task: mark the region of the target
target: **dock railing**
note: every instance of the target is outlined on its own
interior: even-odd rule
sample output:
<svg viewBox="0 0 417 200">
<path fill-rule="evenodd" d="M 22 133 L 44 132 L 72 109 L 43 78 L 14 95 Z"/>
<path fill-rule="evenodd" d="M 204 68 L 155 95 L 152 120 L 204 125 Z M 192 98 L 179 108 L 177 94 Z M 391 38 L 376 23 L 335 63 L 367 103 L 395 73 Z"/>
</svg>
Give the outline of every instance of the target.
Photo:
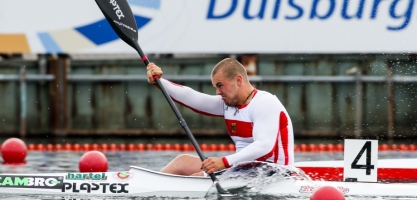
<svg viewBox="0 0 417 200">
<path fill-rule="evenodd" d="M 27 136 L 27 89 L 27 82 L 34 82 L 38 84 L 52 83 L 57 84 L 57 90 L 52 92 L 55 97 L 50 100 L 57 101 L 56 110 L 56 116 L 51 116 L 57 121 L 53 132 L 59 135 L 63 135 L 67 134 L 66 120 L 67 110 L 66 101 L 68 93 L 66 87 L 59 87 L 73 83 L 108 83 L 115 82 L 119 83 L 130 82 L 147 82 L 147 76 L 135 74 L 129 75 L 116 75 L 74 74 L 68 73 L 70 65 L 66 56 L 63 61 L 58 58 L 55 72 L 47 74 L 46 69 L 47 63 L 44 56 L 40 56 L 38 60 L 30 61 L 33 66 L 37 67 L 37 74 L 28 74 L 27 71 L 26 61 L 19 60 L 18 62 L 13 61 L 0 61 L 0 70 L 3 66 L 19 68 L 18 74 L 0 74 L 0 83 L 13 82 L 18 82 L 20 90 L 19 94 L 20 98 L 19 104 L 20 116 L 20 136 Z M 250 81 L 255 84 L 261 85 L 265 83 L 279 84 L 298 83 L 305 83 L 309 84 L 322 83 L 328 84 L 347 83 L 355 84 L 354 95 L 356 99 L 354 104 L 355 114 L 355 121 L 353 133 L 354 138 L 362 138 L 363 114 L 363 103 L 364 93 L 363 88 L 365 84 L 372 83 L 376 83 L 385 84 L 387 89 L 386 93 L 387 105 L 387 124 L 381 124 L 386 126 L 386 137 L 391 139 L 395 137 L 395 114 L 394 89 L 393 85 L 398 84 L 413 84 L 417 82 L 417 76 L 413 75 L 393 75 L 392 68 L 388 67 L 388 73 L 384 76 L 363 75 L 363 69 L 359 66 L 352 66 L 352 68 L 346 71 L 346 75 L 284 75 L 280 76 L 274 75 L 256 75 L 250 76 Z M 190 74 L 176 75 L 167 74 L 163 76 L 173 82 L 190 82 L 210 84 L 211 80 L 209 75 L 194 75 Z M 95 61 L 95 65 L 105 65 L 107 61 Z M 5 113 L 2 115 L 14 115 L 14 113 Z M 413 117 L 417 117 L 414 113 Z M 414 93 L 410 90 L 409 92 Z"/>
</svg>

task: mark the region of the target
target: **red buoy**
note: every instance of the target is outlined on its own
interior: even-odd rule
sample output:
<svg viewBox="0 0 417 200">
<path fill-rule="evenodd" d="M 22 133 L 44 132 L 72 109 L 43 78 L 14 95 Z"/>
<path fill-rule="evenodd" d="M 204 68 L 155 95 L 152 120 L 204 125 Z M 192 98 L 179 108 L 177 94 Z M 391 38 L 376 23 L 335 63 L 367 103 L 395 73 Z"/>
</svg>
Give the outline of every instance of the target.
<svg viewBox="0 0 417 200">
<path fill-rule="evenodd" d="M 310 196 L 310 200 L 345 200 L 345 198 L 342 192 L 336 188 L 331 186 L 323 186 L 314 191 L 314 193 Z"/>
<path fill-rule="evenodd" d="M 107 172 L 108 166 L 108 162 L 106 156 L 102 153 L 98 151 L 88 151 L 90 152 L 86 152 L 80 159 L 79 164 L 79 171 L 82 172 Z"/>
<path fill-rule="evenodd" d="M 3 142 L 1 150 L 2 155 L 3 159 L 3 164 L 24 164 L 25 162 L 25 158 L 27 154 L 27 149 L 26 145 L 21 139 L 15 138 L 10 138 Z"/>
</svg>

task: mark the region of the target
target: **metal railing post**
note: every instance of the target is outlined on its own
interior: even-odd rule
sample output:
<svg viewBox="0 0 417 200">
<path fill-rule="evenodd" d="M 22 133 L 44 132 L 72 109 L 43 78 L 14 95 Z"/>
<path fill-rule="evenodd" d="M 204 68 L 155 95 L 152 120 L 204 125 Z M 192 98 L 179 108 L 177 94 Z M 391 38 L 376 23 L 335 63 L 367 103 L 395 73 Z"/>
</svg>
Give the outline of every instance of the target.
<svg viewBox="0 0 417 200">
<path fill-rule="evenodd" d="M 39 75 L 43 76 L 47 75 L 47 59 L 45 55 L 39 55 L 38 64 L 39 71 Z M 45 83 L 44 79 L 43 81 L 42 79 L 39 83 L 42 85 L 46 84 Z"/>
<path fill-rule="evenodd" d="M 362 127 L 362 116 L 363 112 L 362 108 L 363 102 L 362 104 L 363 98 L 363 90 L 362 75 L 361 68 L 360 68 L 355 72 L 356 78 L 355 88 L 356 94 L 355 113 L 355 124 L 354 137 L 358 139 L 359 138 L 361 137 Z"/>
<path fill-rule="evenodd" d="M 394 137 L 394 122 L 395 110 L 394 103 L 393 84 L 393 78 L 392 63 L 388 61 L 387 66 L 387 83 L 386 81 L 387 87 L 387 105 L 388 103 L 387 110 L 388 123 L 387 128 L 387 135 L 388 139 L 393 139 Z"/>
<path fill-rule="evenodd" d="M 26 74 L 26 70 L 25 66 L 22 66 L 20 69 L 20 137 L 23 138 L 26 136 L 26 131 L 27 109 L 27 99 Z"/>
</svg>

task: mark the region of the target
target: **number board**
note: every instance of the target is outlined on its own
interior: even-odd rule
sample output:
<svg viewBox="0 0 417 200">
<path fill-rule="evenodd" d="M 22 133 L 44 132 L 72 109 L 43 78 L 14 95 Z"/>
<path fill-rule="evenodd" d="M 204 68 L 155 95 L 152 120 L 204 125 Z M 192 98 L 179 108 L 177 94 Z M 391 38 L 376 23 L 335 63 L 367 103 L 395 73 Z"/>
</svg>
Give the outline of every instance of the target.
<svg viewBox="0 0 417 200">
<path fill-rule="evenodd" d="M 348 181 L 352 182 L 356 181 L 361 182 L 377 182 L 377 170 L 378 148 L 378 140 L 369 140 L 349 139 L 345 139 L 344 152 L 344 181 Z"/>
</svg>

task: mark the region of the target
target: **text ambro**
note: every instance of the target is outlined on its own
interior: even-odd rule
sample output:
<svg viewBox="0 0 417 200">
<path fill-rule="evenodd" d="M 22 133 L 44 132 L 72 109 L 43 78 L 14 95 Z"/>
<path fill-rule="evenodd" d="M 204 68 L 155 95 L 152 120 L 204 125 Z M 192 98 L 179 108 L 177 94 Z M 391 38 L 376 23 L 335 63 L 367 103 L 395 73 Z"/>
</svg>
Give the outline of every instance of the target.
<svg viewBox="0 0 417 200">
<path fill-rule="evenodd" d="M 30 188 L 37 188 L 54 189 L 58 189 L 62 188 L 63 184 L 62 182 L 63 178 L 62 176 L 1 176 L 0 174 L 0 187 L 9 187 Z"/>
</svg>

